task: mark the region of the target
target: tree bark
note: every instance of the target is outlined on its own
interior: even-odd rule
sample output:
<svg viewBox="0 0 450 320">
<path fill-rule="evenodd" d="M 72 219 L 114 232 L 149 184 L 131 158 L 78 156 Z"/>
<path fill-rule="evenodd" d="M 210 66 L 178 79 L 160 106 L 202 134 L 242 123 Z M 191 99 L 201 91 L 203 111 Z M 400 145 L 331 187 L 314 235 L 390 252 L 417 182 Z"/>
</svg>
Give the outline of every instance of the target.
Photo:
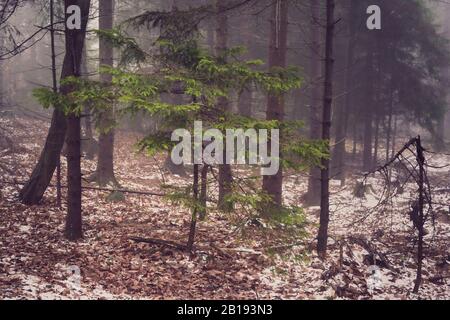
<svg viewBox="0 0 450 320">
<path fill-rule="evenodd" d="M 207 184 L 208 186 L 207 179 L 209 166 L 205 164 L 202 167 L 201 173 L 200 186 L 201 187 L 199 199 L 199 204 L 203 207 L 199 211 L 199 219 L 203 221 L 206 217 L 207 211 L 206 212 L 207 202 Z"/>
<path fill-rule="evenodd" d="M 311 14 L 310 30 L 311 36 L 311 48 L 310 52 L 311 56 L 310 66 L 311 64 L 310 77 L 312 84 L 309 118 L 309 138 L 313 140 L 318 140 L 321 136 L 321 126 L 320 117 L 322 106 L 321 107 L 320 89 L 321 85 L 319 80 L 322 76 L 321 65 L 321 51 L 320 40 L 321 36 L 319 23 L 320 19 L 320 3 L 316 0 L 310 0 Z M 308 190 L 306 194 L 305 201 L 306 205 L 314 206 L 320 204 L 320 168 L 314 167 L 309 170 Z"/>
<path fill-rule="evenodd" d="M 65 232 L 67 239 L 74 241 L 82 238 L 82 223 L 81 200 L 81 155 L 80 116 L 72 112 L 68 114 L 67 125 L 67 160 L 68 170 L 67 174 L 68 188 L 68 208 Z M 85 42 L 86 28 L 89 15 L 90 0 L 65 0 L 65 12 L 67 12 L 67 8 L 72 5 L 80 6 L 82 23 L 80 30 L 74 29 L 66 29 L 65 34 L 65 48 L 66 52 L 65 59 L 68 65 L 68 75 L 78 77 L 81 75 L 80 69 L 81 65 L 83 47 Z M 60 91 L 67 96 L 74 88 L 70 86 L 63 86 Z"/>
<path fill-rule="evenodd" d="M 247 59 L 255 59 L 254 48 L 251 44 L 252 42 L 252 36 L 256 32 L 250 22 L 240 18 L 238 27 L 240 31 L 238 35 L 237 35 L 239 43 L 237 44 L 247 46 L 248 50 L 244 58 Z M 252 117 L 253 88 L 251 86 L 247 86 L 241 90 L 238 94 L 238 100 L 237 105 L 239 114 L 246 117 Z"/>
<path fill-rule="evenodd" d="M 84 133 L 82 136 L 82 150 L 84 154 L 86 159 L 90 160 L 94 159 L 97 152 L 97 144 L 95 140 L 93 135 L 91 113 L 91 109 L 87 103 L 84 108 Z M 83 49 L 83 53 L 81 67 L 82 77 L 88 78 L 88 64 L 86 44 Z"/>
<path fill-rule="evenodd" d="M 196 202 L 195 206 L 192 210 L 191 222 L 190 226 L 190 230 L 186 247 L 188 252 L 192 252 L 193 247 L 195 239 L 196 231 L 197 218 L 198 218 L 197 202 L 199 199 L 199 167 L 201 167 L 197 164 L 194 164 L 193 169 L 193 197 Z"/>
<path fill-rule="evenodd" d="M 377 167 L 378 161 L 378 151 L 379 141 L 380 123 L 380 116 L 378 115 L 376 115 L 375 120 L 375 131 L 374 146 L 373 159 L 372 168 L 373 168 Z"/>
<path fill-rule="evenodd" d="M 341 181 L 341 185 L 345 185 L 346 173 L 346 165 L 345 167 L 347 153 L 346 152 L 346 145 L 348 130 L 348 121 L 351 108 L 352 98 L 353 75 L 354 52 L 356 41 L 355 22 L 357 18 L 356 4 L 355 0 L 351 0 L 348 12 L 348 17 L 349 39 L 347 45 L 347 55 L 345 77 L 345 99 L 344 104 L 341 109 L 337 123 L 336 138 L 336 145 L 333 151 L 332 161 L 335 172 L 334 176 Z"/>
<path fill-rule="evenodd" d="M 232 193 L 232 173 L 231 166 L 225 163 L 219 166 L 219 198 L 218 205 L 221 210 L 228 211 L 232 210 L 232 203 L 226 201 L 228 196 Z M 226 51 L 228 44 L 228 18 L 225 12 L 217 15 L 216 42 L 216 54 L 218 55 L 222 54 Z M 225 112 L 229 112 L 230 107 L 229 102 L 225 97 L 219 98 L 218 107 Z M 221 0 L 216 2 L 216 8 L 220 13 L 226 5 L 226 1 Z M 226 148 L 224 143 L 224 161 L 226 158 Z"/>
<path fill-rule="evenodd" d="M 327 0 L 326 5 L 326 31 L 325 54 L 325 71 L 324 94 L 322 125 L 322 140 L 328 141 L 328 149 L 330 139 L 332 99 L 333 99 L 333 72 L 334 62 L 333 53 L 334 31 L 335 25 L 334 16 L 335 4 L 334 0 Z M 325 258 L 327 249 L 329 214 L 329 169 L 330 161 L 326 158 L 322 159 L 321 182 L 321 199 L 320 222 L 318 236 L 317 251 L 320 258 Z"/>
<path fill-rule="evenodd" d="M 417 139 L 416 144 L 417 159 L 419 174 L 419 179 L 418 183 L 419 185 L 418 210 L 417 223 L 416 227 L 418 231 L 417 256 L 417 270 L 415 283 L 413 293 L 418 293 L 420 286 L 422 282 L 422 273 L 424 253 L 423 252 L 425 230 L 424 226 L 425 222 L 424 212 L 425 190 L 425 168 L 424 170 L 425 163 L 424 150 L 421 144 L 421 138 L 420 135 Z"/>
<path fill-rule="evenodd" d="M 50 0 L 50 21 L 51 27 L 50 31 L 51 41 L 50 45 L 51 47 L 52 81 L 52 88 L 54 93 L 57 94 L 58 90 L 57 78 L 56 59 L 55 37 L 54 18 L 54 0 Z M 60 160 L 61 156 L 59 155 L 57 162 L 57 168 L 56 166 L 57 173 L 56 177 L 57 183 L 56 182 L 57 196 L 57 204 L 58 208 L 62 208 L 62 199 L 61 176 L 61 162 Z"/>
<path fill-rule="evenodd" d="M 391 157 L 391 158 L 394 157 L 394 156 L 396 152 L 396 146 L 397 130 L 398 122 L 397 117 L 394 113 L 394 117 L 393 121 L 394 125 L 392 137 Z"/>
<path fill-rule="evenodd" d="M 61 109 L 57 106 L 53 111 L 51 123 L 44 147 L 41 153 L 39 160 L 32 173 L 29 180 L 21 190 L 19 194 L 19 198 L 22 203 L 28 205 L 36 205 L 41 201 L 46 190 L 51 180 L 59 161 L 60 154 L 63 146 L 67 128 L 66 117 Z M 62 78 L 68 75 L 68 70 L 63 69 Z"/>
<path fill-rule="evenodd" d="M 113 127 L 114 125 L 114 114 L 112 106 L 101 113 L 99 117 L 99 147 L 97 167 L 95 179 L 99 185 L 106 185 L 110 183 L 117 184 L 114 172 L 114 147 L 115 131 Z M 114 0 L 99 0 L 99 30 L 111 30 L 113 27 Z M 100 66 L 104 66 L 113 67 L 113 47 L 110 41 L 100 38 L 99 43 L 99 48 Z M 100 74 L 100 80 L 105 83 L 110 83 L 112 80 L 112 75 L 108 74 Z"/>
<path fill-rule="evenodd" d="M 67 120 L 65 115 L 59 106 L 55 106 L 52 116 L 51 124 L 49 130 L 44 147 L 42 151 L 39 159 L 28 181 L 19 193 L 19 198 L 21 202 L 27 205 L 36 205 L 41 201 L 46 190 L 59 163 L 59 159 L 66 135 L 67 125 Z M 75 68 L 76 60 L 75 62 L 71 51 L 67 51 L 65 56 L 61 73 L 61 79 L 74 75 L 74 70 L 80 68 Z M 68 1 L 69 3 L 73 4 L 77 1 Z M 85 1 L 78 1 L 84 5 Z M 63 92 L 63 87 L 60 91 Z"/>
<path fill-rule="evenodd" d="M 288 0 L 277 0 L 272 6 L 272 15 L 270 23 L 270 36 L 269 59 L 269 67 L 285 67 L 286 65 L 287 42 L 288 24 Z M 283 172 L 282 165 L 275 175 L 265 176 L 263 178 L 263 189 L 272 199 L 275 208 L 282 206 L 282 194 Z M 267 104 L 266 117 L 267 120 L 273 120 L 284 121 L 284 96 L 269 95 Z M 280 159 L 282 156 L 280 150 Z"/>
<path fill-rule="evenodd" d="M 387 124 L 386 141 L 386 145 L 385 162 L 389 161 L 390 157 L 390 147 L 392 131 L 393 108 L 394 106 L 394 93 L 393 89 L 392 84 L 390 85 L 389 104 L 388 115 Z M 393 78 L 391 78 L 391 82 L 393 83 Z"/>
<path fill-rule="evenodd" d="M 364 124 L 363 153 L 363 171 L 369 172 L 372 168 L 373 160 L 372 150 L 373 134 L 373 103 L 374 95 L 373 80 L 371 77 L 367 77 L 366 90 L 366 96 L 367 102 L 366 106 L 363 110 Z M 366 63 L 366 69 L 367 75 L 374 75 L 373 57 L 374 55 L 372 46 L 368 46 L 367 50 Z"/>
</svg>

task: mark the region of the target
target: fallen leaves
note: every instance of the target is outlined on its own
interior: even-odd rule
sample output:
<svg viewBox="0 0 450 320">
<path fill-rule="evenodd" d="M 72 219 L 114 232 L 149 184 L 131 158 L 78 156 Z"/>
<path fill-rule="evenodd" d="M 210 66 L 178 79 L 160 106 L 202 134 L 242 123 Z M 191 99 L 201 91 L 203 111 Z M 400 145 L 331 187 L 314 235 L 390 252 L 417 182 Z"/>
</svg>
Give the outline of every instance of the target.
<svg viewBox="0 0 450 320">
<path fill-rule="evenodd" d="M 235 232 L 235 226 L 230 219 L 220 213 L 212 213 L 205 222 L 199 223 L 196 244 L 197 250 L 193 256 L 179 249 L 158 243 L 137 243 L 128 239 L 132 235 L 143 238 L 165 239 L 182 245 L 186 240 L 190 215 L 181 209 L 171 206 L 159 197 L 149 197 L 141 195 L 127 195 L 122 202 L 106 202 L 107 193 L 85 189 L 83 196 L 84 239 L 76 243 L 67 242 L 63 237 L 65 208 L 55 209 L 55 189 L 48 189 L 42 205 L 30 207 L 24 206 L 16 202 L 17 187 L 3 186 L 0 202 L 0 299 L 256 299 L 312 299 L 321 298 L 368 299 L 373 298 L 412 299 L 417 297 L 410 294 L 414 275 L 415 261 L 405 259 L 404 252 L 388 251 L 399 247 L 400 240 L 406 235 L 403 222 L 398 219 L 394 229 L 378 236 L 377 249 L 389 255 L 389 261 L 400 273 L 381 267 L 381 288 L 369 293 L 367 288 L 368 266 L 364 258 L 371 254 L 362 246 L 351 242 L 342 251 L 337 241 L 330 241 L 329 258 L 325 261 L 319 260 L 313 250 L 317 219 L 312 210 L 307 214 L 310 221 L 307 238 L 300 242 L 271 243 L 270 238 L 274 231 L 266 232 L 263 225 L 247 225 L 244 233 Z M 141 154 L 134 153 L 130 147 L 138 139 L 133 135 L 122 131 L 117 137 L 116 156 L 116 174 L 122 185 L 130 189 L 158 192 L 160 180 L 159 164 Z M 362 226 L 350 226 L 351 222 L 365 214 L 365 207 L 376 201 L 375 197 L 365 204 L 353 199 L 350 188 L 341 190 L 336 184 L 333 191 L 330 232 L 333 238 L 361 234 L 374 234 L 384 226 L 380 217 L 388 216 L 399 219 L 397 214 L 382 212 L 370 216 Z M 428 274 L 419 298 L 431 299 L 449 297 L 448 260 L 439 258 L 439 253 L 448 251 L 449 225 L 442 223 L 437 231 L 437 251 L 426 260 L 425 268 Z M 29 119 L 20 119 L 24 128 L 33 128 L 31 132 L 16 130 L 16 141 L 22 141 L 20 154 L 15 155 L 20 166 L 14 176 L 0 171 L 0 179 L 26 180 L 40 151 L 40 145 L 45 136 L 45 124 L 31 124 Z M 297 204 L 301 194 L 306 190 L 307 176 L 286 178 L 285 201 L 289 204 Z M 75 286 L 68 271 L 72 265 L 80 268 L 80 286 Z M 186 186 L 189 179 L 167 175 L 168 182 Z M 83 170 L 90 173 L 95 169 L 95 162 L 83 160 Z M 394 209 L 398 211 L 409 204 L 399 201 Z M 440 202 L 449 201 L 442 194 Z M 376 180 L 370 183 L 377 186 Z"/>
</svg>

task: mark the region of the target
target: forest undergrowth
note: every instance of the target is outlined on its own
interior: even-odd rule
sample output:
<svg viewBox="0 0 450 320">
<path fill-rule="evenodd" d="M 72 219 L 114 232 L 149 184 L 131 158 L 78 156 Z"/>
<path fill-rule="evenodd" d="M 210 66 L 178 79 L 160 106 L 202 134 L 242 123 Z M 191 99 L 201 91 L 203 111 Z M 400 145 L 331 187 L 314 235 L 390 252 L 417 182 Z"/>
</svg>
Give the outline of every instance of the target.
<svg viewBox="0 0 450 320">
<path fill-rule="evenodd" d="M 21 182 L 26 181 L 40 152 L 48 125 L 43 121 L 17 117 L 13 119 L 2 117 L 0 124 L 15 143 L 14 150 L 5 149 L 0 154 L 0 163 L 8 163 L 9 171 L 0 170 L 0 299 L 32 298 L 43 299 L 201 299 L 205 297 L 214 299 L 446 299 L 450 298 L 450 220 L 449 213 L 450 193 L 442 187 L 443 181 L 450 181 L 449 167 L 437 167 L 429 172 L 431 185 L 437 186 L 434 195 L 435 222 L 426 226 L 423 283 L 418 295 L 412 294 L 416 270 L 414 233 L 410 222 L 411 199 L 415 192 L 414 185 L 406 184 L 402 193 L 380 206 L 383 179 L 375 175 L 367 179 L 365 196 L 355 198 L 355 188 L 363 177 L 356 172 L 349 176 L 343 188 L 337 180 L 331 183 L 331 210 L 329 254 L 326 260 L 320 260 L 314 250 L 319 207 L 304 208 L 301 228 L 291 229 L 284 223 L 274 224 L 249 212 L 226 213 L 211 211 L 205 221 L 199 222 L 194 254 L 190 254 L 165 244 L 135 243 L 130 237 L 165 240 L 172 243 L 184 243 L 189 231 L 190 215 L 186 209 L 172 205 L 162 196 L 128 193 L 112 196 L 110 192 L 97 190 L 83 190 L 84 239 L 75 243 L 63 239 L 66 207 L 56 208 L 56 188 L 49 188 L 42 203 L 31 207 L 20 204 L 16 199 Z M 164 194 L 161 184 L 189 185 L 189 177 L 172 176 L 164 168 L 164 155 L 149 157 L 136 151 L 135 145 L 140 135 L 121 130 L 117 135 L 115 172 L 122 189 Z M 307 191 L 308 176 L 286 172 L 284 202 L 289 205 L 301 206 L 302 195 Z M 95 170 L 95 161 L 82 159 L 83 173 L 86 177 Z M 450 163 L 450 156 L 432 155 L 429 163 Z M 237 177 L 244 178 L 251 172 L 244 168 L 234 168 Z M 212 182 L 208 198 L 213 201 L 217 193 Z M 80 275 L 70 273 L 74 270 L 80 270 Z M 65 157 L 61 168 L 65 172 Z M 95 186 L 84 181 L 84 186 Z"/>
</svg>

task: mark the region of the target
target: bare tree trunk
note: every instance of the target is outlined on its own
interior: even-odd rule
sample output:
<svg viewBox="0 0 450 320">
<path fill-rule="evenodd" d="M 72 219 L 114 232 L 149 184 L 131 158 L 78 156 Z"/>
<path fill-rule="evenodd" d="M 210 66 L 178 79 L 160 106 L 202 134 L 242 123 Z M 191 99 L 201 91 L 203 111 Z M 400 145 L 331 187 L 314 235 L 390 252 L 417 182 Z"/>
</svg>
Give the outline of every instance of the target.
<svg viewBox="0 0 450 320">
<path fill-rule="evenodd" d="M 207 202 L 207 179 L 209 167 L 209 166 L 205 164 L 202 166 L 200 184 L 201 188 L 200 192 L 199 203 L 202 207 L 199 211 L 199 219 L 203 221 L 206 217 L 207 211 L 206 212 Z"/>
<path fill-rule="evenodd" d="M 276 0 L 272 6 L 272 11 L 270 37 L 269 60 L 269 67 L 286 67 L 288 21 L 288 0 Z M 282 206 L 282 194 L 283 172 L 282 166 L 281 165 L 278 171 L 275 175 L 263 176 L 263 189 L 272 199 L 276 208 Z M 273 120 L 284 121 L 284 96 L 269 95 L 266 114 L 266 120 Z M 280 152 L 280 157 L 282 157 L 281 150 Z"/>
<path fill-rule="evenodd" d="M 54 22 L 54 0 L 50 0 L 50 23 L 51 27 L 50 31 L 51 41 L 50 45 L 51 47 L 52 81 L 52 88 L 54 93 L 57 94 L 58 91 L 56 63 L 55 35 Z M 58 208 L 62 208 L 62 204 L 61 171 L 61 167 L 60 154 L 57 160 L 57 168 L 56 166 L 57 173 L 56 177 L 57 183 L 56 182 L 57 196 L 57 204 Z M 52 106 L 55 108 L 56 106 Z"/>
<path fill-rule="evenodd" d="M 376 115 L 375 124 L 375 133 L 374 146 L 373 161 L 372 168 L 374 168 L 377 166 L 378 160 L 378 156 L 379 138 L 380 116 L 378 115 Z"/>
<path fill-rule="evenodd" d="M 346 165 L 345 167 L 347 153 L 346 152 L 346 146 L 348 130 L 348 122 L 350 110 L 353 109 L 351 105 L 352 101 L 353 73 L 354 53 L 355 44 L 356 42 L 355 33 L 356 8 L 355 0 L 351 0 L 348 12 L 348 17 L 349 37 L 347 45 L 347 57 L 345 75 L 345 99 L 344 104 L 341 109 L 337 123 L 336 138 L 336 145 L 333 151 L 332 162 L 336 172 L 334 175 L 341 181 L 341 185 L 345 185 L 346 173 Z"/>
<path fill-rule="evenodd" d="M 114 145 L 115 131 L 113 127 L 114 125 L 114 115 L 113 108 L 110 108 L 102 112 L 99 119 L 99 128 L 100 132 L 99 137 L 99 147 L 97 168 L 95 178 L 99 185 L 106 185 L 110 183 L 117 184 L 114 172 Z M 102 30 L 111 30 L 113 27 L 114 0 L 99 0 L 99 28 Z M 106 39 L 100 38 L 99 45 L 100 66 L 104 66 L 113 67 L 113 45 Z M 100 74 L 101 82 L 110 83 L 112 79 L 112 74 Z"/>
<path fill-rule="evenodd" d="M 364 121 L 363 160 L 363 170 L 367 172 L 372 169 L 372 160 L 373 158 L 372 154 L 373 126 L 372 120 L 373 114 L 372 110 L 373 104 L 373 84 L 372 80 L 368 78 L 367 80 L 366 87 L 367 92 L 365 97 L 369 100 L 366 106 L 363 111 L 364 113 Z M 369 48 L 367 52 L 367 58 L 366 62 L 367 74 L 373 74 L 373 51 Z"/>
<path fill-rule="evenodd" d="M 389 161 L 390 157 L 390 146 L 392 131 L 393 108 L 394 104 L 394 94 L 392 86 L 392 82 L 390 87 L 389 104 L 389 112 L 387 122 L 386 144 L 386 152 L 385 156 L 386 162 Z M 393 81 L 392 78 L 391 81 Z"/>
<path fill-rule="evenodd" d="M 420 136 L 419 136 L 416 143 L 417 160 L 419 168 L 419 187 L 418 210 L 417 224 L 418 234 L 417 263 L 417 271 L 415 283 L 413 293 L 418 293 L 422 280 L 423 256 L 423 246 L 425 233 L 424 224 L 425 222 L 424 215 L 425 179 L 425 173 L 424 169 L 425 161 L 424 154 Z"/>
<path fill-rule="evenodd" d="M 64 143 L 67 127 L 67 119 L 63 112 L 59 106 L 55 106 L 52 117 L 51 123 L 44 147 L 41 153 L 39 160 L 34 169 L 28 181 L 19 193 L 19 198 L 22 203 L 29 205 L 35 205 L 40 202 L 47 188 L 58 165 L 61 151 Z M 75 68 L 72 52 L 66 52 L 63 64 L 61 75 L 61 79 L 74 75 L 74 69 L 78 70 L 79 66 Z M 69 3 L 74 4 L 75 1 L 68 1 Z M 86 1 L 82 1 L 83 5 Z M 63 92 L 63 88 L 61 88 L 61 92 Z"/>
<path fill-rule="evenodd" d="M 84 152 L 86 159 L 93 160 L 95 156 L 97 147 L 96 142 L 93 136 L 92 123 L 91 116 L 91 112 L 90 108 L 87 103 L 84 107 L 84 135 L 82 135 L 83 139 L 82 144 L 82 151 Z M 83 51 L 83 54 L 81 67 L 82 75 L 83 77 L 88 78 L 88 66 L 87 49 L 85 44 Z"/>
<path fill-rule="evenodd" d="M 324 101 L 322 123 L 322 139 L 328 142 L 328 149 L 329 145 L 331 124 L 331 117 L 333 93 L 333 72 L 334 62 L 333 53 L 334 31 L 335 26 L 334 15 L 335 4 L 334 0 L 327 0 L 326 5 L 326 26 L 325 63 Z M 329 160 L 325 158 L 322 159 L 321 182 L 321 200 L 320 223 L 318 236 L 317 251 L 320 258 L 325 258 L 327 249 L 329 214 Z"/>
<path fill-rule="evenodd" d="M 232 192 L 232 174 L 231 165 L 223 163 L 225 164 L 219 165 L 219 207 L 221 210 L 230 211 L 233 205 L 226 199 Z M 216 54 L 219 55 L 224 53 L 227 49 L 228 37 L 228 18 L 225 12 L 217 15 L 216 42 Z M 230 107 L 229 102 L 225 97 L 219 98 L 218 107 L 227 113 Z M 226 1 L 221 0 L 216 2 L 216 7 L 219 13 L 224 10 L 222 10 L 226 5 Z M 224 159 L 226 159 L 226 148 L 224 143 Z"/>
<path fill-rule="evenodd" d="M 240 19 L 238 27 L 240 31 L 238 37 L 239 45 L 247 46 L 248 51 L 245 57 L 247 59 L 255 59 L 254 49 L 252 45 L 252 36 L 254 33 L 253 27 L 249 21 L 244 19 Z M 243 88 L 238 94 L 238 102 L 237 102 L 239 114 L 246 117 L 252 117 L 253 88 L 249 86 L 250 87 Z"/>
<path fill-rule="evenodd" d="M 197 217 L 198 213 L 197 206 L 197 202 L 196 204 L 192 210 L 192 215 L 191 219 L 190 230 L 188 240 L 186 247 L 188 252 L 192 252 L 193 246 L 195 239 L 196 231 Z M 198 164 L 194 164 L 193 171 L 193 197 L 196 202 L 199 200 L 199 166 Z"/>
<path fill-rule="evenodd" d="M 355 161 L 357 150 L 358 132 L 358 127 L 356 123 L 353 125 L 352 136 L 353 140 L 352 147 L 352 161 Z M 356 111 L 353 116 L 354 116 L 355 120 L 357 117 Z M 355 107 L 354 109 L 356 109 Z"/>
<path fill-rule="evenodd" d="M 81 192 L 81 154 L 80 117 L 74 113 L 70 113 L 67 120 L 67 158 L 68 170 L 67 174 L 68 188 L 68 208 L 65 232 L 67 238 L 72 241 L 80 239 L 82 235 Z M 72 5 L 80 6 L 81 12 L 82 25 L 80 30 L 74 29 L 72 30 L 66 29 L 65 34 L 65 43 L 66 52 L 65 61 L 68 65 L 68 76 L 80 77 L 80 70 L 82 57 L 82 53 L 85 40 L 87 22 L 89 17 L 90 0 L 65 0 L 65 12 L 67 12 L 67 8 Z M 60 91 L 67 96 L 73 89 L 71 86 L 63 86 Z"/>
<path fill-rule="evenodd" d="M 396 152 L 396 144 L 397 132 L 397 128 L 398 122 L 397 117 L 398 116 L 394 115 L 394 121 L 393 119 L 394 127 L 392 137 L 392 143 L 391 154 L 391 158 L 393 158 Z"/>
<path fill-rule="evenodd" d="M 319 80 L 322 76 L 321 63 L 322 56 L 320 42 L 321 38 L 320 27 L 320 3 L 316 0 L 310 0 L 311 14 L 310 30 L 311 36 L 311 63 L 310 78 L 312 83 L 311 100 L 309 118 L 309 138 L 315 140 L 320 139 L 321 135 L 321 127 L 320 116 L 322 107 L 320 101 L 320 87 Z M 310 169 L 309 174 L 308 188 L 305 199 L 307 205 L 315 206 L 320 204 L 320 170 L 317 166 Z"/>
</svg>

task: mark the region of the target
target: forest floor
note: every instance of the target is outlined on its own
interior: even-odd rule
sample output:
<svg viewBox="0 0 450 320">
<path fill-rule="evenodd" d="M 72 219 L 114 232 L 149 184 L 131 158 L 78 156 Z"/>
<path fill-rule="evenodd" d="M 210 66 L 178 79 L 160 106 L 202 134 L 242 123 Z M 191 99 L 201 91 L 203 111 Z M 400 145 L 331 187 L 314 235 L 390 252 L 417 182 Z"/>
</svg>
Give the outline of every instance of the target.
<svg viewBox="0 0 450 320">
<path fill-rule="evenodd" d="M 130 241 L 129 236 L 164 239 L 181 243 L 185 242 L 189 231 L 190 215 L 186 209 L 171 204 L 161 197 L 131 194 L 126 194 L 124 200 L 116 202 L 107 201 L 108 192 L 83 190 L 84 239 L 75 243 L 64 240 L 65 204 L 61 210 L 55 206 L 56 191 L 53 187 L 48 190 L 41 205 L 28 207 L 16 202 L 20 186 L 6 183 L 26 181 L 39 155 L 49 125 L 43 121 L 18 118 L 14 120 L 1 119 L 0 124 L 14 141 L 14 150 L 0 149 L 0 220 L 0 299 L 450 299 L 450 222 L 449 207 L 450 169 L 441 165 L 450 164 L 450 156 L 434 155 L 429 161 L 437 165 L 429 172 L 431 184 L 448 190 L 434 193 L 436 222 L 427 226 L 423 281 L 419 294 L 411 294 L 416 273 L 415 238 L 408 212 L 415 195 L 414 185 L 407 184 L 403 193 L 380 206 L 383 180 L 377 176 L 368 179 L 369 187 L 364 198 L 353 197 L 355 183 L 362 177 L 356 174 L 348 177 L 346 186 L 341 187 L 338 181 L 332 181 L 329 255 L 325 261 L 319 260 L 314 250 L 318 219 L 318 207 L 305 208 L 306 222 L 305 232 L 287 235 L 283 228 L 255 218 L 249 219 L 244 213 L 226 214 L 212 211 L 206 220 L 198 223 L 195 255 L 191 256 L 179 249 Z M 163 157 L 150 157 L 135 152 L 134 146 L 139 135 L 120 131 L 117 136 L 115 170 L 121 186 L 126 189 L 163 192 L 160 187 L 163 175 L 166 183 L 188 186 L 189 178 L 162 173 Z M 305 174 L 288 174 L 285 180 L 284 195 L 286 204 L 300 205 L 308 180 Z M 95 170 L 95 161 L 83 160 L 83 172 L 87 174 Z M 237 176 L 246 174 L 244 169 L 234 169 Z"/>
</svg>

